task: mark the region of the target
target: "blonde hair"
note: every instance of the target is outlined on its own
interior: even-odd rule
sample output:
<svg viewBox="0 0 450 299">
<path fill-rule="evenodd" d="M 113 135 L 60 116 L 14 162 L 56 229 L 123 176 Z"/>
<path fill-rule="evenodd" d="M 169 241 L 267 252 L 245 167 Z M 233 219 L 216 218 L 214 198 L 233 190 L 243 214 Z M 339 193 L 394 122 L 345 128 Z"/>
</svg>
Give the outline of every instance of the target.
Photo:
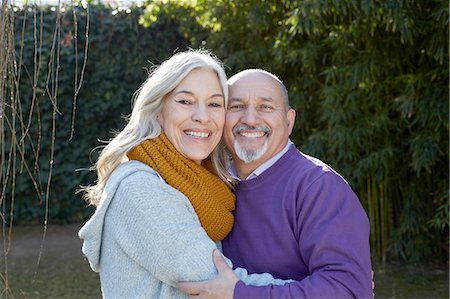
<svg viewBox="0 0 450 299">
<path fill-rule="evenodd" d="M 152 71 L 148 78 L 136 92 L 134 98 L 134 103 L 132 111 L 127 124 L 124 129 L 120 132 L 103 148 L 97 161 L 94 166 L 97 172 L 97 180 L 95 185 L 84 187 L 80 190 L 85 192 L 84 197 L 91 205 L 98 205 L 103 191 L 107 181 L 112 173 L 122 162 L 126 160 L 126 154 L 133 148 L 146 139 L 153 139 L 159 136 L 161 132 L 161 127 L 156 119 L 162 108 L 164 97 L 174 89 L 192 70 L 200 68 L 210 69 L 216 73 L 220 82 L 225 102 L 225 107 L 227 107 L 228 101 L 228 89 L 226 84 L 227 78 L 220 61 L 208 51 L 204 50 L 188 50 L 190 51 L 180 52 L 174 55 Z M 233 182 L 226 169 L 222 156 L 224 155 L 218 152 L 224 150 L 222 143 L 217 147 L 211 155 L 212 163 L 218 175 L 229 185 Z"/>
</svg>

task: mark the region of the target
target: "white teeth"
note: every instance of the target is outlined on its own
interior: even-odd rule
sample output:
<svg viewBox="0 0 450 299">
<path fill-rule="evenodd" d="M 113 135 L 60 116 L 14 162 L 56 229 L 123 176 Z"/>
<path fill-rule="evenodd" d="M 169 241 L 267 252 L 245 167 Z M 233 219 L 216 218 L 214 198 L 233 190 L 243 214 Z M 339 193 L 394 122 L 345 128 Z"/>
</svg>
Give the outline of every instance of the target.
<svg viewBox="0 0 450 299">
<path fill-rule="evenodd" d="M 210 135 L 208 134 L 210 133 L 202 132 L 186 131 L 185 132 L 186 134 L 192 136 L 202 138 L 206 138 Z"/>
<path fill-rule="evenodd" d="M 265 132 L 240 132 L 240 135 L 244 137 L 252 138 L 256 138 L 261 137 L 265 135 Z"/>
</svg>

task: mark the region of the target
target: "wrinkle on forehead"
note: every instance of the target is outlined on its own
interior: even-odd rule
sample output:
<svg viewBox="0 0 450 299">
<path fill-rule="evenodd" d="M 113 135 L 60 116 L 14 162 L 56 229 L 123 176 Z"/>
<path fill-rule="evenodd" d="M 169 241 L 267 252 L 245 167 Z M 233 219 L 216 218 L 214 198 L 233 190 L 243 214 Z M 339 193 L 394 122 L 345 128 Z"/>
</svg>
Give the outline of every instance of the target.
<svg viewBox="0 0 450 299">
<path fill-rule="evenodd" d="M 277 82 L 271 78 L 262 73 L 257 73 L 253 74 L 248 74 L 235 81 L 232 85 L 229 86 L 229 92 L 230 100 L 237 99 L 241 100 L 254 99 L 259 99 L 267 101 L 275 101 L 282 98 L 282 95 Z"/>
<path fill-rule="evenodd" d="M 290 108 L 287 90 L 283 83 L 276 75 L 261 69 L 247 69 L 236 74 L 230 78 L 227 82 L 229 88 L 230 98 L 242 98 L 246 97 L 255 98 L 270 98 L 269 95 L 272 95 L 272 100 L 277 103 L 280 98 L 287 112 Z"/>
</svg>

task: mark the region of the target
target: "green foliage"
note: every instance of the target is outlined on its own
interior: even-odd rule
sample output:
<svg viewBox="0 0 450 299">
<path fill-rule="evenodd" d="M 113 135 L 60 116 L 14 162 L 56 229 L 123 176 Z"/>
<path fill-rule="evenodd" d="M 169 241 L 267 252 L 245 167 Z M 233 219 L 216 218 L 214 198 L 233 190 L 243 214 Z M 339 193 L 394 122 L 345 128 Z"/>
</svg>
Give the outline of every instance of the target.
<svg viewBox="0 0 450 299">
<path fill-rule="evenodd" d="M 449 198 L 448 193 L 448 104 L 448 33 L 449 19 L 448 4 L 443 1 L 395 0 L 373 1 L 332 0 L 264 1 L 189 0 L 177 1 L 154 0 L 144 9 L 135 7 L 128 13 L 99 5 L 91 5 L 88 57 L 84 80 L 76 105 L 75 131 L 71 137 L 75 77 L 79 78 L 84 59 L 86 10 L 75 7 L 78 33 L 75 41 L 73 12 L 71 8 L 61 13 L 61 30 L 58 81 L 53 71 L 47 84 L 48 69 L 56 71 L 56 65 L 49 65 L 56 14 L 49 9 L 35 15 L 38 21 L 43 18 L 43 47 L 36 50 L 32 11 L 22 10 L 16 13 L 16 59 L 22 67 L 20 92 L 25 123 L 30 122 L 30 136 L 22 142 L 32 177 L 37 181 L 36 188 L 18 156 L 15 167 L 21 171 L 15 182 L 15 219 L 23 222 L 41 220 L 45 211 L 45 191 L 47 187 L 54 115 L 56 120 L 53 171 L 49 200 L 50 222 L 78 221 L 84 219 L 92 212 L 74 192 L 79 185 L 92 183 L 95 178 L 92 172 L 74 170 L 91 166 L 89 159 L 91 149 L 98 145 L 97 139 L 106 140 L 111 137 L 111 130 L 120 130 L 124 124 L 122 117 L 129 113 L 131 96 L 147 76 L 144 68 L 168 58 L 174 50 L 189 46 L 209 48 L 224 61 L 229 75 L 250 67 L 263 68 L 276 74 L 284 81 L 289 91 L 291 104 L 297 110 L 297 119 L 292 138 L 302 150 L 327 162 L 345 177 L 359 196 L 370 218 L 372 253 L 383 262 L 388 258 L 401 258 L 415 262 L 448 259 Z M 33 106 L 32 78 L 38 64 L 40 70 L 36 96 L 37 100 Z M 54 114 L 50 95 L 56 91 L 58 112 Z M 13 116 L 13 108 L 5 106 L 5 115 Z M 5 148 L 9 149 L 12 140 L 6 135 Z M 43 56 L 34 64 L 34 52 Z M 19 140 L 25 133 L 18 129 Z"/>
<path fill-rule="evenodd" d="M 120 130 L 124 125 L 124 117 L 131 112 L 131 101 L 133 94 L 147 77 L 148 69 L 169 57 L 175 49 L 184 49 L 188 43 L 173 26 L 170 20 L 162 18 L 147 29 L 138 24 L 142 9 L 137 7 L 120 11 L 99 4 L 89 6 L 88 58 L 81 89 L 74 103 L 75 81 L 80 82 L 82 66 L 85 58 L 87 10 L 79 6 L 67 7 L 60 12 L 61 31 L 56 37 L 55 45 L 59 45 L 59 56 L 53 65 L 49 65 L 57 15 L 51 8 L 38 8 L 35 15 L 32 8 L 17 11 L 15 15 L 16 60 L 21 62 L 21 72 L 20 93 L 24 123 L 30 123 L 30 133 L 23 143 L 26 159 L 32 170 L 29 175 L 20 163 L 20 157 L 16 157 L 17 172 L 14 194 L 14 223 L 42 222 L 46 211 L 46 197 L 52 145 L 53 115 L 55 119 L 55 139 L 52 176 L 48 201 L 48 214 L 50 223 L 63 223 L 85 220 L 94 211 L 75 192 L 80 186 L 94 183 L 95 174 L 88 170 L 96 159 L 97 151 L 90 151 L 99 144 L 99 140 L 108 140 L 112 135 L 111 130 Z M 34 71 L 39 67 L 36 101 L 32 104 Z M 6 201 L 13 200 L 12 187 L 9 183 Z M 7 107 L 4 114 L 12 120 L 13 110 Z M 11 134 L 7 134 L 5 142 L 7 150 L 11 144 Z M 43 27 L 42 45 L 39 41 L 39 25 Z M 18 140 L 27 135 L 24 130 L 18 130 Z M 73 108 L 75 108 L 74 129 L 72 133 Z M 52 101 L 56 104 L 57 110 L 54 115 Z M 17 129 L 21 127 L 20 120 L 16 118 Z M 35 63 L 35 53 L 41 54 Z M 33 188 L 33 178 L 37 183 L 37 187 Z M 22 27 L 24 32 L 22 41 Z"/>
<path fill-rule="evenodd" d="M 190 0 L 171 2 L 159 0 L 152 2 L 143 18 L 148 24 L 160 17 L 169 15 L 182 29 L 197 28 L 188 35 L 193 45 L 209 48 L 224 60 L 230 75 L 249 67 L 263 68 L 276 74 L 284 81 L 290 93 L 291 105 L 297 110 L 297 121 L 292 137 L 305 152 L 317 156 L 331 165 L 347 179 L 359 196 L 370 218 L 372 251 L 384 263 L 388 257 L 398 257 L 415 262 L 431 259 L 448 260 L 448 108 L 448 38 L 449 18 L 448 3 L 441 0 L 424 1 L 414 0 L 409 1 L 391 0 L 378 1 L 364 0 L 360 1 L 344 0 L 313 1 L 309 0 L 287 1 L 266 0 L 262 1 Z M 207 36 L 196 26 L 200 26 L 209 32 Z M 182 18 L 177 18 L 180 8 L 184 13 Z"/>
</svg>

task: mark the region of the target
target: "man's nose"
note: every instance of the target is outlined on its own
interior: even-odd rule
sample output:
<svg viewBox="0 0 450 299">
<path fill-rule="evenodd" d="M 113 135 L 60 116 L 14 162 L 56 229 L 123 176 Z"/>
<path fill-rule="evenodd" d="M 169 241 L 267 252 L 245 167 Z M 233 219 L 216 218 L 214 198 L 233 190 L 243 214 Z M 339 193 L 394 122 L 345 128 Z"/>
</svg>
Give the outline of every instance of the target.
<svg viewBox="0 0 450 299">
<path fill-rule="evenodd" d="M 241 122 L 246 124 L 251 125 L 256 124 L 258 121 L 258 113 L 254 106 L 248 106 L 243 112 L 243 114 L 241 118 Z"/>
</svg>

